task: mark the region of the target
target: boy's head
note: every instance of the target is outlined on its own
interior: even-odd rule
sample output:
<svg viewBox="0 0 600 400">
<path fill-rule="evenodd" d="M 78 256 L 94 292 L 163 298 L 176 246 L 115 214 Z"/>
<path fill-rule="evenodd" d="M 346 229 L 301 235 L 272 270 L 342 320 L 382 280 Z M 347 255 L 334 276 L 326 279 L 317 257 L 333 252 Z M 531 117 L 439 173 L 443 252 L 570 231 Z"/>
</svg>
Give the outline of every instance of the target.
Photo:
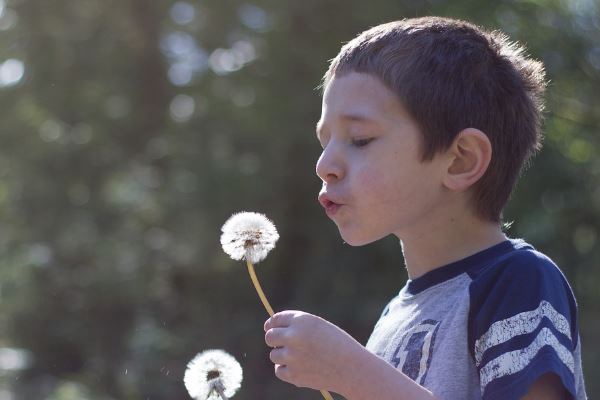
<svg viewBox="0 0 600 400">
<path fill-rule="evenodd" d="M 541 135 L 540 130 L 543 106 L 542 97 L 545 87 L 544 71 L 541 63 L 526 57 L 521 47 L 508 41 L 507 37 L 497 32 L 488 32 L 467 22 L 435 17 L 427 17 L 392 22 L 369 29 L 342 47 L 340 52 L 332 61 L 323 79 L 323 87 L 327 87 L 333 78 L 352 72 L 366 73 L 376 77 L 395 94 L 417 123 L 423 136 L 421 153 L 422 161 L 431 160 L 436 154 L 449 148 L 458 134 L 466 128 L 475 128 L 485 133 L 492 146 L 492 159 L 485 173 L 473 187 L 472 200 L 477 214 L 486 220 L 498 221 L 522 168 L 529 158 L 540 146 Z"/>
</svg>

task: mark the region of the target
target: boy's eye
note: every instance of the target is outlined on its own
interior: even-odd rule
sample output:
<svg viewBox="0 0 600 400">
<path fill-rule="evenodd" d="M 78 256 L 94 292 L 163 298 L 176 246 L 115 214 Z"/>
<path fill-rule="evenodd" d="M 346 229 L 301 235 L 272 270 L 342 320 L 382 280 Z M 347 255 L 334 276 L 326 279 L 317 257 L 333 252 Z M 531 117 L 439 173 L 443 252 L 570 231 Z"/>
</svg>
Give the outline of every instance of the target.
<svg viewBox="0 0 600 400">
<path fill-rule="evenodd" d="M 353 146 L 358 147 L 363 147 L 367 145 L 373 140 L 375 139 L 371 138 L 366 138 L 364 139 L 353 139 L 351 143 L 352 143 Z"/>
</svg>

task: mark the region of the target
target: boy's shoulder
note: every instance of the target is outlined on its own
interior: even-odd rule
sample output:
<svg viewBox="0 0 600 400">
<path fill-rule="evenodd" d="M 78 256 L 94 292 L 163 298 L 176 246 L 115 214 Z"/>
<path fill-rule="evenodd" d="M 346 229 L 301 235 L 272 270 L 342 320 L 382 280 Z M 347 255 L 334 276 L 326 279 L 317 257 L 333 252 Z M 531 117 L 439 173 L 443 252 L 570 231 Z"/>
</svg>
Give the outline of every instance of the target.
<svg viewBox="0 0 600 400">
<path fill-rule="evenodd" d="M 545 309 L 551 308 L 564 315 L 576 316 L 576 303 L 571 287 L 559 267 L 547 256 L 522 240 L 509 240 L 505 251 L 479 264 L 480 266 L 468 272 L 472 280 L 469 289 L 470 294 L 471 312 L 475 317 L 480 316 L 485 320 L 499 320 L 531 311 L 541 312 Z"/>
<path fill-rule="evenodd" d="M 472 280 L 470 289 L 472 302 L 481 304 L 484 300 L 497 296 L 491 299 L 500 303 L 525 302 L 529 299 L 533 301 L 544 299 L 551 300 L 556 297 L 565 300 L 565 294 L 572 298 L 572 291 L 568 282 L 561 270 L 550 258 L 523 240 L 514 239 L 507 242 L 507 250 L 496 255 L 492 254 L 475 268 L 467 272 Z M 513 298 L 510 294 L 519 296 Z"/>
</svg>

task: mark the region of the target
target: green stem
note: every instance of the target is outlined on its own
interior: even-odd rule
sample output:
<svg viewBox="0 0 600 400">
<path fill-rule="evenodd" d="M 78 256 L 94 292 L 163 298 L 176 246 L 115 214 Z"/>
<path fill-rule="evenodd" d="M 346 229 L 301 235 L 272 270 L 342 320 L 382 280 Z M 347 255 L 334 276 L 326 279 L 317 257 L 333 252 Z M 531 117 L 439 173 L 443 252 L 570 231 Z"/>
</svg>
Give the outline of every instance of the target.
<svg viewBox="0 0 600 400">
<path fill-rule="evenodd" d="M 265 295 L 262 289 L 257 277 L 252 263 L 247 260 L 247 266 L 250 277 L 255 288 L 263 305 L 268 313 L 271 317 L 275 314 Z"/>
</svg>

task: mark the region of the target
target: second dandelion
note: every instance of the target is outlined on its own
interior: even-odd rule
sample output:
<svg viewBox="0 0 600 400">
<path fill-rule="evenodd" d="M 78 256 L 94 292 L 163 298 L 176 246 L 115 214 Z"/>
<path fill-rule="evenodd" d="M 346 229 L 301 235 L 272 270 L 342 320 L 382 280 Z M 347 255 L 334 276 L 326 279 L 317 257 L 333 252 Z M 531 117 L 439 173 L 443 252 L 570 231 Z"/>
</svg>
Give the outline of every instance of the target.
<svg viewBox="0 0 600 400">
<path fill-rule="evenodd" d="M 212 400 L 216 399 L 227 400 L 232 397 L 241 386 L 242 378 L 242 368 L 235 358 L 222 350 L 214 349 L 212 350 L 207 350 L 198 354 L 188 363 L 184 378 L 185 385 L 191 397 L 196 400 Z"/>
</svg>

